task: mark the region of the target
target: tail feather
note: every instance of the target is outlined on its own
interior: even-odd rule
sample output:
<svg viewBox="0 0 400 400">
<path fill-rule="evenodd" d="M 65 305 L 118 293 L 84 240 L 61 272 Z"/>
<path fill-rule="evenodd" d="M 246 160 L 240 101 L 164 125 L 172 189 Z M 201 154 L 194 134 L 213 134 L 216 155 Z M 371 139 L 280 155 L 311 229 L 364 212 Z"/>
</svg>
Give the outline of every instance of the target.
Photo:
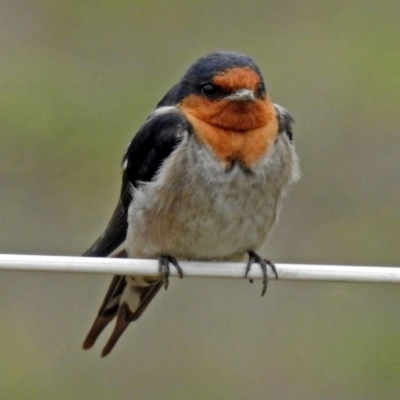
<svg viewBox="0 0 400 400">
<path fill-rule="evenodd" d="M 101 332 L 103 331 L 108 324 L 115 316 L 116 315 L 114 315 L 110 317 L 106 317 L 98 316 L 94 322 L 91 328 L 84 341 L 83 346 L 82 346 L 84 350 L 88 350 L 89 349 L 93 346 Z"/>
<path fill-rule="evenodd" d="M 108 341 L 102 351 L 101 356 L 104 357 L 109 354 L 122 334 L 131 322 L 137 320 L 157 293 L 163 284 L 162 281 L 158 281 L 147 286 L 134 286 L 130 288 L 134 296 L 139 295 L 139 302 L 137 307 L 133 312 L 130 308 L 127 302 L 122 302 L 119 307 L 115 327 Z"/>
<path fill-rule="evenodd" d="M 87 350 L 93 346 L 98 337 L 108 324 L 110 322 L 114 319 L 118 312 L 120 298 L 126 286 L 126 280 L 124 276 L 119 275 L 115 275 L 113 278 L 102 304 L 95 320 L 87 336 L 84 341 L 83 345 L 83 349 Z"/>
<path fill-rule="evenodd" d="M 158 281 L 148 282 L 144 287 L 143 284 L 135 285 L 135 280 L 133 280 L 121 275 L 115 275 L 108 290 L 95 320 L 83 343 L 83 349 L 90 349 L 95 343 L 100 334 L 111 321 L 117 316 L 115 327 L 102 353 L 102 357 L 106 356 L 112 349 L 119 338 L 128 326 L 130 322 L 137 320 L 142 314 L 162 286 L 162 281 Z"/>
<path fill-rule="evenodd" d="M 124 303 L 118 308 L 117 320 L 113 331 L 109 339 L 103 349 L 100 357 L 104 357 L 110 353 L 119 338 L 128 326 L 131 321 L 131 318 L 133 314 L 126 303 Z"/>
</svg>

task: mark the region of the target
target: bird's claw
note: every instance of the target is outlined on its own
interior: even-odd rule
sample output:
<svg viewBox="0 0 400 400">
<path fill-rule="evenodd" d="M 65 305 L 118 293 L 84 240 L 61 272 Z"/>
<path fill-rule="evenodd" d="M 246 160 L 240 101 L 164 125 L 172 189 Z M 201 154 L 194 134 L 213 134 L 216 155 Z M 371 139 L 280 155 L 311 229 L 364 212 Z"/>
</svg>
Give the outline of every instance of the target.
<svg viewBox="0 0 400 400">
<path fill-rule="evenodd" d="M 170 269 L 169 264 L 172 263 L 177 270 L 178 272 L 179 278 L 183 279 L 183 273 L 182 269 L 177 261 L 174 257 L 167 255 L 162 255 L 159 260 L 159 274 L 162 281 L 163 281 L 165 290 L 168 288 L 169 283 L 169 279 Z"/>
<path fill-rule="evenodd" d="M 264 259 L 253 251 L 248 251 L 249 258 L 248 262 L 246 266 L 245 278 L 247 278 L 248 273 L 250 272 L 251 268 L 254 263 L 258 263 L 260 265 L 263 275 L 263 286 L 261 295 L 262 297 L 265 293 L 267 289 L 268 282 L 267 267 L 270 266 L 276 277 L 277 280 L 278 278 L 278 274 L 275 265 L 269 260 Z M 252 279 L 248 280 L 252 283 L 253 281 Z"/>
</svg>

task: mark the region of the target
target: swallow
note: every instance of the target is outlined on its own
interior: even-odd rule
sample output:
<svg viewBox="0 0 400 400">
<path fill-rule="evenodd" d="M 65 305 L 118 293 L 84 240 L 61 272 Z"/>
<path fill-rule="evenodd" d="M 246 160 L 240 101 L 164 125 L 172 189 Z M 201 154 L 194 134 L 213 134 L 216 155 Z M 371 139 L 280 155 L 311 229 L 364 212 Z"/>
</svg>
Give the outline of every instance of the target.
<svg viewBox="0 0 400 400">
<path fill-rule="evenodd" d="M 255 253 L 265 242 L 277 218 L 282 199 L 288 188 L 299 176 L 298 159 L 293 142 L 292 119 L 286 109 L 272 102 L 259 68 L 251 57 L 234 52 L 219 51 L 202 57 L 189 67 L 179 82 L 168 91 L 140 128 L 125 152 L 122 163 L 123 175 L 119 202 L 104 232 L 83 255 L 91 257 L 113 256 L 144 259 L 155 258 L 159 260 L 159 276 L 114 276 L 95 320 L 83 344 L 84 349 L 91 348 L 104 328 L 116 317 L 115 327 L 101 354 L 107 356 L 130 323 L 138 319 L 162 286 L 167 287 L 170 265 L 177 269 L 181 278 L 183 273 L 177 260 L 237 261 L 248 255 L 245 278 L 253 264 L 259 264 L 264 274 L 262 296 L 267 288 L 267 267 L 277 274 L 273 263 Z"/>
</svg>

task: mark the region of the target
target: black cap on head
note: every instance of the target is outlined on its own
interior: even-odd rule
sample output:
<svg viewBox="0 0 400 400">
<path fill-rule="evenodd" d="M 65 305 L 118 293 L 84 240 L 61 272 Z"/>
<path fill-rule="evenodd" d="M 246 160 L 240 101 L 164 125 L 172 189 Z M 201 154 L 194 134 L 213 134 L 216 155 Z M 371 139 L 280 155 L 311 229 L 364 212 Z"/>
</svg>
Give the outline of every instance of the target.
<svg viewBox="0 0 400 400">
<path fill-rule="evenodd" d="M 250 57 L 239 53 L 233 52 L 220 51 L 218 52 L 211 53 L 197 60 L 187 71 L 181 81 L 198 82 L 206 82 L 212 79 L 217 74 L 230 68 L 243 67 L 247 67 L 251 68 L 261 75 L 261 74 L 254 60 Z"/>
<path fill-rule="evenodd" d="M 247 67 L 252 69 L 257 72 L 262 79 L 262 75 L 254 60 L 250 57 L 236 52 L 218 51 L 199 58 L 195 63 L 190 66 L 175 89 L 175 103 L 178 103 L 188 95 L 194 92 L 202 85 L 212 81 L 213 77 L 223 71 L 233 68 Z"/>
</svg>

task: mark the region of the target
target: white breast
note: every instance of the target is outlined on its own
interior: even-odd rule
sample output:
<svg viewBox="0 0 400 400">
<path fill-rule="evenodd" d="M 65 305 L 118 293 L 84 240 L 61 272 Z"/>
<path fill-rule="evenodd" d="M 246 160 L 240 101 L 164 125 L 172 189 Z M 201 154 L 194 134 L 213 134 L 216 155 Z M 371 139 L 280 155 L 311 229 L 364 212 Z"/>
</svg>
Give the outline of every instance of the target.
<svg viewBox="0 0 400 400">
<path fill-rule="evenodd" d="M 294 149 L 285 136 L 280 136 L 267 155 L 255 165 L 251 172 L 245 171 L 237 164 L 229 171 L 225 171 L 223 167 L 209 150 L 193 135 L 186 134 L 182 142 L 167 160 L 154 181 L 140 185 L 134 192 L 128 215 L 128 230 L 126 246 L 129 257 L 157 258 L 162 254 L 172 255 L 178 259 L 227 260 L 240 257 L 248 250 L 255 250 L 263 244 L 276 219 L 283 190 L 297 177 L 297 159 Z"/>
</svg>

